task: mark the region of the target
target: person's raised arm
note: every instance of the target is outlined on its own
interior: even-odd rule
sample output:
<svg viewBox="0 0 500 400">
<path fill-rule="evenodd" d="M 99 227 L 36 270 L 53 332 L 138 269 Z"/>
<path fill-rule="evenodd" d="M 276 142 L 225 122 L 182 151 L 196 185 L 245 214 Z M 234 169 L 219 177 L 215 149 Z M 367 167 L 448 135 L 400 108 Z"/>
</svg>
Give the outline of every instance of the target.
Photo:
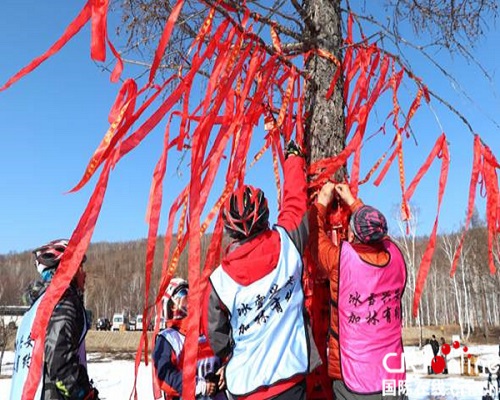
<svg viewBox="0 0 500 400">
<path fill-rule="evenodd" d="M 328 273 L 338 264 L 339 256 L 339 246 L 335 245 L 327 235 L 326 220 L 327 208 L 333 198 L 335 184 L 328 182 L 321 189 L 316 202 L 312 206 L 309 213 L 310 234 L 309 243 L 310 253 L 317 265 Z"/>
<path fill-rule="evenodd" d="M 283 175 L 284 177 L 282 207 L 278 216 L 278 225 L 286 229 L 292 240 L 299 251 L 302 255 L 306 244 L 309 231 L 307 216 L 307 184 L 306 177 L 305 160 L 302 152 L 292 140 L 288 144 L 285 151 L 285 159 Z"/>
<path fill-rule="evenodd" d="M 311 255 L 319 267 L 330 274 L 333 269 L 338 267 L 340 247 L 332 242 L 327 233 L 327 208 L 332 201 L 336 193 L 344 203 L 349 206 L 352 212 L 359 208 L 363 203 L 355 198 L 352 194 L 347 184 L 335 184 L 331 182 L 327 182 L 321 189 L 316 202 L 311 208 L 309 213 L 310 235 L 309 243 Z"/>
</svg>

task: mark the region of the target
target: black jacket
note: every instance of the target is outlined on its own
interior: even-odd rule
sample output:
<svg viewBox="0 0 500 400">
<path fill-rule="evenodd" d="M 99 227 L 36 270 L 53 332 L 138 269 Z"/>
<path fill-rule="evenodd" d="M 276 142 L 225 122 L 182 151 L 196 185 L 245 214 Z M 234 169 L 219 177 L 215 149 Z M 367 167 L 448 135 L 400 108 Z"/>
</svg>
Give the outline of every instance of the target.
<svg viewBox="0 0 500 400">
<path fill-rule="evenodd" d="M 48 323 L 45 343 L 43 400 L 61 400 L 76 399 L 80 400 L 86 398 L 92 390 L 86 368 L 80 361 L 80 348 L 88 329 L 86 315 L 82 297 L 73 286 L 70 286 L 63 295 L 56 306 Z"/>
</svg>

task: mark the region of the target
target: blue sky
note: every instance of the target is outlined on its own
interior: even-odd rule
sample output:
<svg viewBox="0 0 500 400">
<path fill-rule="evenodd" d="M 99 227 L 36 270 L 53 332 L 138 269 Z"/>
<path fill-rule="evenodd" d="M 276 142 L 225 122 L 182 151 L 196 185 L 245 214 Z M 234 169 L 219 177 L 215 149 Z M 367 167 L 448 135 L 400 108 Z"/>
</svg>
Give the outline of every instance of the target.
<svg viewBox="0 0 500 400">
<path fill-rule="evenodd" d="M 0 147 L 0 254 L 31 249 L 53 238 L 70 236 L 89 198 L 95 180 L 77 194 L 65 193 L 79 181 L 90 158 L 108 127 L 107 115 L 120 86 L 109 82 L 108 74 L 100 70 L 89 56 L 89 30 L 87 26 L 59 53 L 6 91 L 0 93 L 0 129 L 2 140 Z M 473 103 L 460 96 L 452 85 L 420 59 L 414 59 L 415 71 L 429 86 L 451 102 L 466 116 L 496 154 L 500 154 L 499 130 L 491 120 L 499 122 L 500 102 L 499 98 L 500 34 L 493 26 L 473 52 L 494 78 L 489 83 L 475 66 L 466 64 L 461 58 L 450 58 L 443 52 L 435 55 L 456 78 L 473 99 Z M 120 241 L 144 238 L 147 234 L 145 215 L 152 172 L 158 158 L 164 123 L 141 146 L 123 159 L 113 172 L 101 214 L 92 241 Z M 68 1 L 3 0 L 0 9 L 0 34 L 3 39 L 0 43 L 0 80 L 2 84 L 19 69 L 48 48 L 61 34 L 83 5 L 84 1 Z M 440 218 L 441 232 L 457 229 L 465 215 L 470 174 L 473 137 L 459 120 L 433 100 L 433 106 L 448 136 L 452 161 L 448 185 Z M 419 147 L 406 146 L 407 180 L 412 177 L 427 155 L 441 130 L 432 114 L 423 107 L 416 117 L 413 128 L 419 142 Z M 415 194 L 414 202 L 420 208 L 419 233 L 429 233 L 435 217 L 437 193 L 438 164 L 431 171 Z M 370 183 L 361 187 L 359 195 L 389 215 L 399 200 L 397 169 L 394 165 L 380 189 Z M 273 192 L 273 183 L 269 180 L 270 162 L 266 155 L 263 163 L 249 173 L 248 182 Z M 177 176 L 175 158 L 167 175 L 165 208 L 187 180 L 187 173 Z M 362 175 L 370 168 L 375 157 L 367 145 L 366 163 L 362 165 Z M 478 199 L 479 210 L 484 210 L 484 199 Z M 126 65 L 124 76 L 129 76 L 131 68 Z M 165 229 L 164 220 L 160 232 Z"/>
</svg>

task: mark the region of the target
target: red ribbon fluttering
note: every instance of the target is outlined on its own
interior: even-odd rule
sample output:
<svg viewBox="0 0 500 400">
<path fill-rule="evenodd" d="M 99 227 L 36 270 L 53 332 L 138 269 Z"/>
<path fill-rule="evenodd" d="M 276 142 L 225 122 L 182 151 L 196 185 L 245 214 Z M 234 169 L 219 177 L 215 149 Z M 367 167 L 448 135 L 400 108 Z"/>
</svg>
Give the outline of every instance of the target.
<svg viewBox="0 0 500 400">
<path fill-rule="evenodd" d="M 432 231 L 425 251 L 421 261 L 416 281 L 413 306 L 413 315 L 416 319 L 420 300 L 423 291 L 427 275 L 430 269 L 432 258 L 435 248 L 439 215 L 443 196 L 446 185 L 450 161 L 448 148 L 445 135 L 443 133 L 436 142 L 427 159 L 420 169 L 415 177 L 410 184 L 405 194 L 405 199 L 408 204 L 417 186 L 422 178 L 428 170 L 435 159 L 437 158 L 441 159 L 441 168 L 439 180 L 438 195 L 438 204 L 436 216 Z"/>
<path fill-rule="evenodd" d="M 35 343 L 28 376 L 24 387 L 22 400 L 28 400 L 33 399 L 43 372 L 43 359 L 46 328 L 50 317 L 55 306 L 69 285 L 79 267 L 91 239 L 104 198 L 113 159 L 109 158 L 106 162 L 87 206 L 77 226 L 70 239 L 68 246 L 62 258 L 61 263 L 55 274 L 51 283 L 47 289 L 46 293 L 40 304 L 36 314 L 36 322 L 33 326 L 31 336 Z"/>
<path fill-rule="evenodd" d="M 108 38 L 107 31 L 107 22 L 108 0 L 88 0 L 84 7 L 73 21 L 68 26 L 65 31 L 61 36 L 46 52 L 32 60 L 28 65 L 23 68 L 10 78 L 4 85 L 0 87 L 0 91 L 6 90 L 10 86 L 35 69 L 41 64 L 60 50 L 91 20 L 91 58 L 96 61 L 105 61 L 106 55 L 105 43 L 108 42 L 113 53 L 117 59 L 117 63 L 111 76 L 111 81 L 116 82 L 119 78 L 123 68 L 123 64 L 119 55 Z"/>
<path fill-rule="evenodd" d="M 457 265 L 462 249 L 466 233 L 469 228 L 473 213 L 477 186 L 480 178 L 482 178 L 487 199 L 486 204 L 486 217 L 488 236 L 488 261 L 491 274 L 495 274 L 496 268 L 494 263 L 493 248 L 495 245 L 495 239 L 500 231 L 500 200 L 497 170 L 500 169 L 500 165 L 488 146 L 484 144 L 479 136 L 475 134 L 474 141 L 473 164 L 469 191 L 468 206 L 465 226 L 452 262 L 452 266 L 450 274 L 452 277 L 455 273 Z"/>
<path fill-rule="evenodd" d="M 155 312 L 160 313 L 163 295 L 176 270 L 180 256 L 189 242 L 188 277 L 190 285 L 189 312 L 183 374 L 183 399 L 194 400 L 201 302 L 208 276 L 220 261 L 223 227 L 219 209 L 233 189 L 244 183 L 253 132 L 266 117 L 270 128 L 253 162 L 258 162 L 264 152 L 270 150 L 278 195 L 280 200 L 280 169 L 283 164 L 282 142 L 294 137 L 299 144 L 305 143 L 303 104 L 307 85 L 295 64 L 283 61 L 295 58 L 286 55 L 277 29 L 271 27 L 270 36 L 276 54 L 270 56 L 252 29 L 252 18 L 259 18 L 242 3 L 244 11 L 241 24 L 230 16 L 237 11 L 223 2 L 218 3 L 226 12 L 214 27 L 218 7 L 210 7 L 206 18 L 188 50 L 189 70 L 181 69 L 159 84 L 155 84 L 156 75 L 184 5 L 184 0 L 178 0 L 167 19 L 155 53 L 147 83 L 140 90 L 133 79 L 124 80 L 109 114 L 110 126 L 90 160 L 81 179 L 71 191 L 79 191 L 102 168 L 92 196 L 73 234 L 60 266 L 37 313 L 37 322 L 32 331 L 35 349 L 22 400 L 33 397 L 42 372 L 43 345 L 47 323 L 54 307 L 73 277 L 90 241 L 104 197 L 111 169 L 129 152 L 138 146 L 163 120 L 167 118 L 159 159 L 153 173 L 146 218 L 148 227 L 145 273 L 144 325 L 135 363 L 136 376 L 142 357 L 148 362 L 149 346 L 146 328 Z M 323 49 L 309 50 L 303 57 L 319 56 L 337 66 L 324 95 L 328 100 L 337 89 L 340 76 L 344 81 L 343 94 L 346 106 L 345 127 L 348 141 L 340 154 L 309 165 L 310 189 L 317 190 L 352 158 L 350 182 L 353 193 L 357 193 L 359 185 L 369 181 L 377 169 L 382 168 L 373 184 L 379 185 L 397 157 L 401 190 L 403 219 L 410 218 L 409 202 L 418 184 L 436 159 L 441 159 L 436 220 L 417 277 L 413 309 L 416 314 L 435 248 L 439 215 L 449 167 L 449 155 L 445 134 L 439 137 L 427 159 L 407 188 L 404 164 L 404 142 L 409 136 L 410 121 L 421 105 L 422 95 L 428 103 L 430 94 L 420 80 L 404 70 L 395 59 L 367 41 L 361 31 L 362 42 L 356 41 L 353 29 L 353 16 L 348 16 L 344 57 L 341 61 Z M 0 89 L 6 89 L 58 51 L 90 20 L 91 24 L 91 57 L 98 61 L 105 61 L 107 42 L 117 61 L 110 80 L 119 81 L 124 63 L 108 38 L 107 29 L 108 0 L 90 0 L 55 44 L 7 81 Z M 478 180 L 483 179 L 487 200 L 489 259 L 490 270 L 494 272 L 492 248 L 500 228 L 500 208 L 497 170 L 500 166 L 489 148 L 476 135 L 466 228 L 470 223 Z M 171 205 L 165 234 L 161 277 L 155 297 L 150 299 L 151 278 L 170 151 L 188 151 L 190 156 L 190 181 Z M 360 180 L 362 153 L 367 125 L 375 104 L 386 91 L 392 92 L 392 107 L 378 132 L 386 133 L 386 122 L 392 122 L 394 137 L 390 148 L 381 155 L 364 179 Z M 417 89 L 405 116 L 398 95 L 404 73 L 415 83 Z M 307 303 L 310 307 L 313 299 L 328 304 L 328 290 L 306 280 Z M 322 338 L 326 334 L 318 312 L 311 311 L 315 338 Z M 214 229 L 202 267 L 201 237 L 213 223 Z M 201 69 L 208 77 L 204 97 L 194 92 Z M 224 187 L 213 204 L 209 204 L 215 180 L 224 175 Z M 329 398 L 328 378 L 324 369 L 320 378 L 324 390 L 317 398 Z M 463 236 L 451 268 L 454 273 L 463 242 Z M 180 124 L 174 135 L 169 127 L 174 120 Z M 154 335 L 159 331 L 159 319 L 155 320 Z M 166 87 L 175 83 L 172 92 L 164 93 Z M 132 132 L 132 127 L 140 118 L 143 122 Z M 137 397 L 135 381 L 131 396 Z M 159 387 L 155 385 L 155 397 L 160 396 Z"/>
</svg>

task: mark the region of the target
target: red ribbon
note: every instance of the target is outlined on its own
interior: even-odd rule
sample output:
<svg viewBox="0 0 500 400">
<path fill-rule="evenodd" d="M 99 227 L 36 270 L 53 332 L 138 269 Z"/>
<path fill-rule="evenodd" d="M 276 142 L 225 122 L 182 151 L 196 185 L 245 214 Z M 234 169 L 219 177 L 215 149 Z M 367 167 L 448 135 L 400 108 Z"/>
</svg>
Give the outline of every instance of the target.
<svg viewBox="0 0 500 400">
<path fill-rule="evenodd" d="M 405 194 L 405 202 L 409 202 L 418 184 L 429 168 L 436 157 L 441 158 L 441 170 L 439 179 L 438 202 L 436 217 L 430 237 L 425 251 L 421 261 L 416 280 L 413 307 L 413 317 L 417 318 L 419 304 L 427 276 L 430 269 L 431 263 L 435 248 L 440 209 L 444 192 L 446 185 L 450 161 L 446 138 L 443 132 L 436 142 L 428 157 L 409 186 Z"/>
<path fill-rule="evenodd" d="M 71 238 L 51 283 L 47 289 L 46 293 L 40 304 L 36 314 L 36 324 L 32 326 L 31 336 L 35 343 L 28 376 L 24 386 L 22 400 L 28 400 L 33 399 L 43 372 L 43 359 L 46 328 L 53 310 L 59 300 L 68 287 L 72 279 L 79 267 L 91 239 L 103 201 L 112 164 L 112 158 L 106 162 L 89 202 Z"/>
<path fill-rule="evenodd" d="M 483 167 L 483 175 L 485 183 L 487 196 L 486 209 L 486 213 L 488 236 L 488 261 L 491 275 L 494 275 L 496 271 L 493 252 L 494 246 L 499 244 L 495 241 L 497 235 L 500 230 L 500 216 L 499 211 L 500 203 L 498 177 L 496 170 L 500 168 L 500 166 L 498 162 L 488 146 L 484 145 L 482 151 L 484 160 Z"/>
<path fill-rule="evenodd" d="M 298 144 L 304 141 L 303 122 L 304 86 L 298 73 L 275 56 L 268 56 L 252 29 L 252 20 L 259 19 L 242 2 L 244 17 L 240 24 L 229 15 L 223 18 L 212 33 L 216 9 L 211 8 L 199 32 L 189 49 L 190 68 L 185 74 L 182 69 L 159 86 L 152 85 L 184 3 L 178 0 L 166 22 L 151 67 L 148 83 L 139 92 L 134 80 L 125 80 L 109 114 L 110 127 L 91 159 L 82 178 L 72 191 L 82 188 L 103 164 L 102 171 L 92 197 L 73 235 L 63 261 L 37 315 L 34 361 L 23 399 L 32 395 L 41 373 L 40 364 L 44 333 L 50 313 L 74 274 L 90 240 L 105 192 L 110 170 L 126 154 L 137 146 L 169 114 L 161 156 L 153 175 L 147 213 L 149 227 L 145 269 L 146 291 L 143 313 L 149 323 L 155 306 L 158 313 L 163 295 L 176 269 L 180 255 L 189 241 L 189 280 L 190 284 L 188 332 L 184 365 L 183 398 L 193 399 L 198 341 L 201 296 L 210 273 L 219 261 L 222 236 L 222 222 L 218 211 L 233 188 L 244 183 L 248 154 L 253 133 L 266 113 L 277 112 L 276 124 L 266 137 L 264 146 L 255 158 L 257 162 L 264 151 L 271 150 L 278 194 L 280 190 L 279 168 L 283 163 L 281 141 L 292 139 L 294 131 Z M 418 90 L 402 123 L 398 91 L 405 71 L 396 69 L 396 60 L 382 53 L 375 44 L 368 44 L 362 34 L 363 41 L 357 44 L 353 37 L 353 16 L 349 15 L 347 25 L 346 49 L 342 63 L 324 49 L 310 51 L 338 66 L 325 96 L 332 96 L 342 73 L 344 80 L 343 93 L 347 111 L 345 123 L 348 141 L 343 151 L 334 157 L 319 161 L 310 166 L 309 171 L 316 178 L 309 184 L 313 190 L 324 183 L 353 156 L 351 174 L 352 191 L 356 194 L 359 184 L 366 182 L 385 160 L 384 166 L 374 183 L 379 185 L 397 156 L 402 197 L 403 218 L 409 218 L 409 201 L 416 187 L 436 157 L 441 158 L 437 216 L 418 276 L 413 309 L 416 313 L 434 251 L 439 214 L 448 171 L 449 157 L 444 133 L 438 140 L 423 166 L 406 189 L 403 153 L 403 133 L 408 138 L 408 128 L 413 116 L 420 106 L 422 95 L 429 102 L 429 92 L 417 77 L 407 74 L 416 83 Z M 124 63 L 108 38 L 106 27 L 108 0 L 89 0 L 81 12 L 52 47 L 11 78 L 0 90 L 4 90 L 58 51 L 91 19 L 91 57 L 102 62 L 106 56 L 106 40 L 117 61 L 110 78 L 114 83 L 120 79 Z M 168 154 L 172 147 L 180 151 L 191 149 L 190 183 L 171 205 L 164 243 L 165 249 L 160 283 L 155 298 L 150 301 L 151 272 L 156 243 Z M 499 230 L 500 208 L 497 170 L 500 166 L 491 152 L 476 136 L 467 221 L 469 227 L 477 183 L 481 175 L 487 200 L 487 215 L 490 271 L 495 271 L 491 249 Z M 392 152 L 388 158 L 383 154 L 360 183 L 361 152 L 369 117 L 376 102 L 387 89 L 392 89 L 392 109 L 381 129 L 385 132 L 385 124 L 390 117 L 395 133 Z M 216 177 L 224 158 L 228 158 L 224 189 L 202 222 Z M 204 97 L 196 104 L 189 103 L 195 98 L 191 89 L 201 68 L 208 65 L 212 67 Z M 129 134 L 129 130 L 158 97 L 165 87 L 177 78 L 178 85 L 137 129 Z M 202 273 L 200 237 L 215 220 L 215 226 Z M 143 349 L 148 363 L 148 345 L 145 323 L 136 359 L 136 377 Z M 170 139 L 169 127 L 173 116 L 181 118 L 178 135 Z M 271 33 L 274 48 L 281 53 L 282 48 L 277 31 L 272 26 Z M 149 90 L 153 91 L 136 112 L 135 107 L 138 98 Z M 175 248 L 170 258 L 174 225 L 178 219 Z M 237 11 L 223 1 L 219 3 L 230 13 Z M 462 245 L 463 236 L 452 267 L 453 274 Z M 159 330 L 158 320 L 155 325 L 155 334 Z"/>
<path fill-rule="evenodd" d="M 155 56 L 150 70 L 149 78 L 149 82 L 153 82 L 155 77 L 156 71 L 164 54 L 174 27 L 174 25 L 177 20 L 185 0 L 179 0 L 173 8 L 166 22 L 161 39 L 155 52 Z"/>
<path fill-rule="evenodd" d="M 6 82 L 0 89 L 0 91 L 4 91 L 20 79 L 35 69 L 46 60 L 59 51 L 73 36 L 77 34 L 84 25 L 88 22 L 91 17 L 91 11 L 90 0 L 85 5 L 76 18 L 72 21 L 63 34 L 45 53 L 31 61 L 30 63 L 19 71 Z"/>
<path fill-rule="evenodd" d="M 91 25 L 91 58 L 96 61 L 105 61 L 106 57 L 107 22 L 107 18 L 108 0 L 91 0 L 91 16 L 92 20 Z"/>
<path fill-rule="evenodd" d="M 120 78 L 123 71 L 123 63 L 122 59 L 120 55 L 113 45 L 111 41 L 107 38 L 108 45 L 109 45 L 111 50 L 117 61 L 115 66 L 110 76 L 110 81 L 116 83 L 114 82 L 118 82 Z"/>
<path fill-rule="evenodd" d="M 450 274 L 451 278 L 455 273 L 458 260 L 462 249 L 466 231 L 468 230 L 474 209 L 475 197 L 479 176 L 483 168 L 482 151 L 482 145 L 479 136 L 475 134 L 474 141 L 473 165 L 469 190 L 468 207 L 464 230 L 461 237 L 453 259 Z"/>
</svg>

